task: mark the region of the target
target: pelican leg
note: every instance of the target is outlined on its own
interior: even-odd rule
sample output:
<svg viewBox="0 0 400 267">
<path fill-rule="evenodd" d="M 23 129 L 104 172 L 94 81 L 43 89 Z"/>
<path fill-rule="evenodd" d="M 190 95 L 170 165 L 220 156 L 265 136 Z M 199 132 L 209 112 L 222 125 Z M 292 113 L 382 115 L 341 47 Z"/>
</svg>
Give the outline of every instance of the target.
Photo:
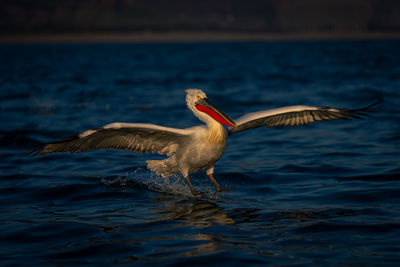
<svg viewBox="0 0 400 267">
<path fill-rule="evenodd" d="M 198 191 L 195 189 L 191 183 L 189 176 L 184 176 L 185 180 L 189 187 L 192 193 L 195 197 L 200 197 L 201 195 L 202 194 L 209 193 L 209 191 L 204 192 Z"/>
<path fill-rule="evenodd" d="M 216 188 L 216 192 L 229 191 L 233 189 L 233 187 L 231 188 L 225 188 L 220 186 L 216 180 L 213 175 L 214 168 L 212 168 L 207 171 L 207 174 L 209 178 Z"/>
<path fill-rule="evenodd" d="M 218 183 L 215 179 L 213 175 L 213 173 L 210 173 L 208 174 L 209 178 L 216 188 L 217 191 L 220 192 L 224 191 L 224 190 Z"/>
<path fill-rule="evenodd" d="M 184 177 L 186 182 L 190 188 L 190 189 L 194 196 L 195 195 L 199 193 L 196 189 L 195 189 L 191 183 L 191 182 L 188 176 L 186 176 Z"/>
</svg>

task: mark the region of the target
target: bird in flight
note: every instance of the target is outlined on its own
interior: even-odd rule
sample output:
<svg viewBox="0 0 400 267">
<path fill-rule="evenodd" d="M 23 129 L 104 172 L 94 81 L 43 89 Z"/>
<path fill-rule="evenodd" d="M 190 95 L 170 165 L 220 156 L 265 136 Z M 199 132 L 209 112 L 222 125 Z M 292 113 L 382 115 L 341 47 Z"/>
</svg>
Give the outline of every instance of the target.
<svg viewBox="0 0 400 267">
<path fill-rule="evenodd" d="M 187 106 L 197 118 L 206 124 L 184 129 L 179 129 L 144 123 L 113 123 L 94 129 L 87 130 L 77 135 L 69 137 L 43 145 L 37 153 L 42 154 L 57 152 L 82 152 L 94 149 L 104 149 L 108 148 L 121 149 L 126 149 L 141 153 L 154 152 L 169 156 L 163 160 L 150 160 L 146 161 L 148 169 L 165 178 L 177 174 L 182 174 L 193 195 L 197 197 L 203 193 L 196 190 L 190 181 L 189 174 L 204 170 L 215 187 L 217 193 L 226 190 L 219 185 L 214 176 L 214 166 L 224 152 L 229 136 L 246 130 L 261 127 L 299 126 L 318 121 L 341 119 L 348 120 L 352 118 L 360 119 L 369 112 L 373 111 L 377 103 L 360 109 L 340 109 L 323 107 L 303 106 L 290 106 L 251 113 L 245 115 L 234 121 L 214 105 L 209 102 L 205 93 L 199 89 L 186 89 L 186 102 Z M 229 126 L 226 129 L 223 125 Z"/>
</svg>

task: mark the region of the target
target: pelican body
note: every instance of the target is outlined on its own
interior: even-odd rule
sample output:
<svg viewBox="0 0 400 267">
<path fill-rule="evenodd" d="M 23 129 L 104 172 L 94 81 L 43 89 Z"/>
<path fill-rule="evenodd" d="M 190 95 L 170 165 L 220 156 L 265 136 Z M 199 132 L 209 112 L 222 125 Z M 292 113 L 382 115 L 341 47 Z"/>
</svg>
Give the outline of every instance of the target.
<svg viewBox="0 0 400 267">
<path fill-rule="evenodd" d="M 148 160 L 147 165 L 150 170 L 165 178 L 177 174 L 181 174 L 187 183 L 193 195 L 198 196 L 202 194 L 193 187 L 190 180 L 189 174 L 205 170 L 208 176 L 218 192 L 225 190 L 217 182 L 214 177 L 214 166 L 224 152 L 227 142 L 228 136 L 249 129 L 264 126 L 268 127 L 277 126 L 295 126 L 302 125 L 316 121 L 339 119 L 360 118 L 370 111 L 377 103 L 361 109 L 339 109 L 304 106 L 292 106 L 252 113 L 245 115 L 234 121 L 220 110 L 209 102 L 205 93 L 198 89 L 186 89 L 186 104 L 196 117 L 206 124 L 184 129 L 178 129 L 143 123 L 112 123 L 99 128 L 85 131 L 75 136 L 65 138 L 61 140 L 46 144 L 39 150 L 38 154 L 57 152 L 82 152 L 92 149 L 102 149 L 106 148 L 127 149 L 141 153 L 148 152 L 155 152 L 169 156 L 163 160 Z M 228 126 L 227 130 L 223 125 Z"/>
</svg>

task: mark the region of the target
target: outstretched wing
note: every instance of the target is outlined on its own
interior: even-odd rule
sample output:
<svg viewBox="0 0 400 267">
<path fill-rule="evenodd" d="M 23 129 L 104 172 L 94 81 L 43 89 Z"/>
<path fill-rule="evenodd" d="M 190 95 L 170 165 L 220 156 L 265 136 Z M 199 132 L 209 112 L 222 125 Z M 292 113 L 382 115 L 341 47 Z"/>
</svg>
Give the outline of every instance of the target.
<svg viewBox="0 0 400 267">
<path fill-rule="evenodd" d="M 235 120 L 238 127 L 229 130 L 229 135 L 250 129 L 264 126 L 269 127 L 296 126 L 303 125 L 317 121 L 341 119 L 349 120 L 353 118 L 361 119 L 364 116 L 368 116 L 367 113 L 373 111 L 380 101 L 379 101 L 371 105 L 360 109 L 343 109 L 327 108 L 307 106 L 291 106 L 268 110 L 247 114 Z"/>
<path fill-rule="evenodd" d="M 36 153 L 41 154 L 56 152 L 82 152 L 94 149 L 103 149 L 108 148 L 123 149 L 127 149 L 142 153 L 151 151 L 169 155 L 175 152 L 177 148 L 189 135 L 189 131 L 159 126 L 151 124 L 125 123 L 112 123 L 99 128 L 85 131 L 75 136 L 65 138 L 61 140 L 46 144 Z"/>
</svg>

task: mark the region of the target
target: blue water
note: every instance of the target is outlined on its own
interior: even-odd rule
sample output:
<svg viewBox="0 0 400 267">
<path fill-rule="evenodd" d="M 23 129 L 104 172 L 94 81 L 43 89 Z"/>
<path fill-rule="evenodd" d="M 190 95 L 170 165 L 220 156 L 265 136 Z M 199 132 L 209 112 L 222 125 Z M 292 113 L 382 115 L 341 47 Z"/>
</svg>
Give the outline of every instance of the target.
<svg viewBox="0 0 400 267">
<path fill-rule="evenodd" d="M 400 41 L 306 41 L 301 42 L 141 44 L 0 44 L 0 257 L 2 265 L 58 265 L 81 264 L 104 265 L 134 264 L 154 265 L 252 265 L 299 266 L 320 265 L 374 266 L 397 265 L 400 261 Z M 94 151 L 76 154 L 51 154 L 35 156 L 26 153 L 42 142 L 48 142 L 112 122 L 146 122 L 175 127 L 188 127 L 201 123 L 185 108 L 185 88 L 202 88 L 208 95 L 209 99 L 234 119 L 249 112 L 296 104 L 356 108 L 371 104 L 378 98 L 384 98 L 383 107 L 365 120 L 322 122 L 295 128 L 262 128 L 231 136 L 225 153 L 216 166 L 216 178 L 222 186 L 235 189 L 215 195 L 211 193 L 201 199 L 194 199 L 181 177 L 161 178 L 146 169 L 144 160 L 163 156 L 115 150 Z M 202 190 L 214 190 L 213 186 L 204 173 L 192 175 L 193 186 Z"/>
</svg>

